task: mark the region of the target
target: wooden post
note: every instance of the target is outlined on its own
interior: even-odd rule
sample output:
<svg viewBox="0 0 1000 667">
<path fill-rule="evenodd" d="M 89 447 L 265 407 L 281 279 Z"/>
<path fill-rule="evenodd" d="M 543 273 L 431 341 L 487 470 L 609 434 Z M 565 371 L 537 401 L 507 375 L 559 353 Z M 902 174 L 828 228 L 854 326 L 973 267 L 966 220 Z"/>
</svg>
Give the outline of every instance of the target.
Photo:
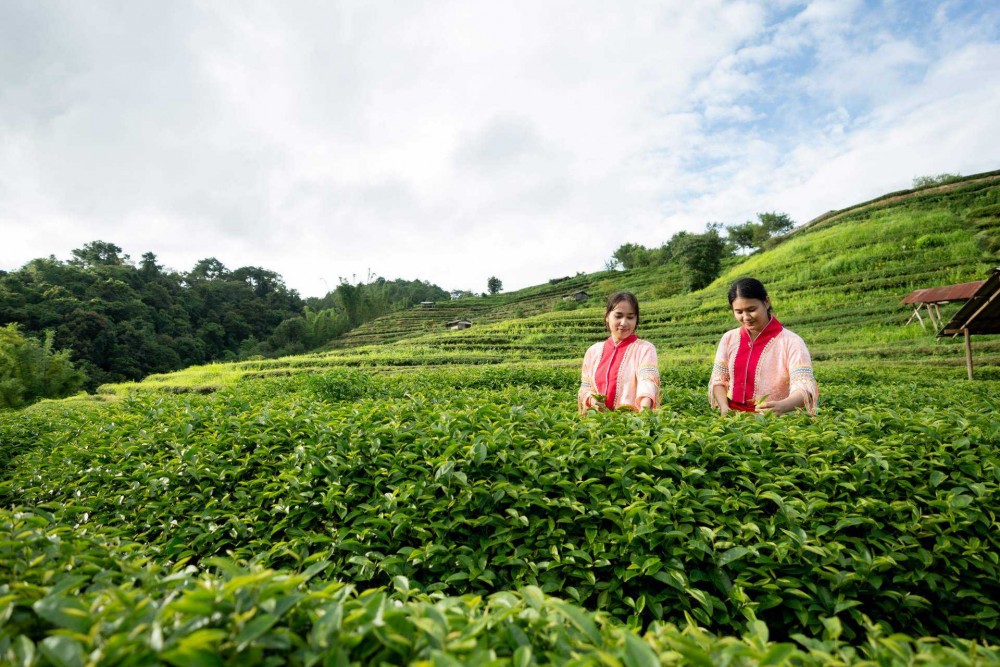
<svg viewBox="0 0 1000 667">
<path fill-rule="evenodd" d="M 933 328 L 936 333 L 941 327 L 940 323 L 935 319 L 934 313 L 933 304 L 926 304 L 927 312 Z"/>
<path fill-rule="evenodd" d="M 965 345 L 968 376 L 969 381 L 973 380 L 973 366 L 971 345 L 969 328 L 964 328 Z"/>
</svg>

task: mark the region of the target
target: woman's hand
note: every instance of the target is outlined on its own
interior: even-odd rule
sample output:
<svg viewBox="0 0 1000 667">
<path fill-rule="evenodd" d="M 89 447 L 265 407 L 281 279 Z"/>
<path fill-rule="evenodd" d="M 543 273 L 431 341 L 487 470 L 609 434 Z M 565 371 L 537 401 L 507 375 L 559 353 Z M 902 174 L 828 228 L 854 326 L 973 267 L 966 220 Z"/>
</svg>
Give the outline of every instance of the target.
<svg viewBox="0 0 1000 667">
<path fill-rule="evenodd" d="M 786 401 L 765 401 L 756 405 L 754 410 L 759 413 L 772 413 L 776 415 L 782 415 L 795 409 L 786 405 L 787 398 Z"/>
<path fill-rule="evenodd" d="M 639 406 L 639 410 L 640 412 L 644 410 L 652 408 L 652 399 L 648 397 L 644 397 L 640 399 Z"/>
<path fill-rule="evenodd" d="M 725 416 L 730 410 L 728 395 L 725 385 L 715 385 L 712 390 L 716 405 L 718 408 L 721 416 Z"/>
<path fill-rule="evenodd" d="M 782 415 L 793 411 L 800 407 L 804 407 L 804 398 L 800 391 L 794 391 L 786 399 L 779 401 L 766 400 L 756 405 L 756 411 L 762 413 L 772 413 L 778 415 Z"/>
</svg>

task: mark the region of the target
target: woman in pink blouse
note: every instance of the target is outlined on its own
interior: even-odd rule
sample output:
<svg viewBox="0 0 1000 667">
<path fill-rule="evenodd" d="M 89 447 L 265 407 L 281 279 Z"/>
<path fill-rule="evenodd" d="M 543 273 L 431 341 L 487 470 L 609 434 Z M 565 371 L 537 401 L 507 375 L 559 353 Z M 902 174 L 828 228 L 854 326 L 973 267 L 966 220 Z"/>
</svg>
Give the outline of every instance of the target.
<svg viewBox="0 0 1000 667">
<path fill-rule="evenodd" d="M 801 338 L 783 326 L 772 313 L 771 304 L 764 285 L 754 278 L 742 278 L 732 284 L 728 296 L 732 312 L 741 326 L 724 334 L 717 350 L 709 388 L 710 402 L 723 416 L 731 409 L 748 412 L 770 412 L 782 414 L 804 407 L 810 414 L 815 414 L 818 390 L 814 377 L 809 351 Z"/>
<path fill-rule="evenodd" d="M 605 316 L 605 325 L 610 333 L 608 340 L 592 345 L 587 351 L 583 362 L 581 384 L 578 393 L 578 409 L 582 415 L 590 408 L 613 410 L 626 407 L 637 410 L 657 407 L 660 399 L 660 387 L 657 357 L 655 347 L 652 343 L 638 338 L 635 334 L 639 321 L 639 305 L 635 296 L 628 292 L 617 292 L 608 299 Z"/>
</svg>

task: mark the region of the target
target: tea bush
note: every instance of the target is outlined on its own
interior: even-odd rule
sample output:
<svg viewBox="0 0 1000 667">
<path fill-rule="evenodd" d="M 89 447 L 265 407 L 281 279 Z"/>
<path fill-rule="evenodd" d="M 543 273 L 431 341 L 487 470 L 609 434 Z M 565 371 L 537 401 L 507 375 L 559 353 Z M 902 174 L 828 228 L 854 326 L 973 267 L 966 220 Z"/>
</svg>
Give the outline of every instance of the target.
<svg viewBox="0 0 1000 667">
<path fill-rule="evenodd" d="M 316 559 L 298 573 L 239 567 L 224 559 L 213 559 L 201 569 L 184 563 L 160 564 L 148 557 L 141 545 L 95 537 L 56 522 L 51 513 L 0 511 L 0 569 L 6 581 L 0 585 L 0 662 L 6 665 L 172 665 L 178 667 L 213 665 L 358 665 L 381 664 L 458 665 L 608 664 L 635 667 L 663 664 L 818 665 L 1000 664 L 1000 651 L 957 638 L 943 642 L 889 633 L 884 626 L 870 625 L 865 643 L 855 646 L 841 639 L 837 619 L 828 620 L 822 637 L 795 636 L 794 643 L 772 641 L 764 622 L 751 622 L 740 636 L 720 637 L 691 624 L 653 623 L 641 635 L 605 614 L 595 614 L 553 597 L 532 586 L 480 596 L 447 597 L 414 592 L 405 577 L 395 577 L 390 588 L 359 590 L 356 586 L 323 578 L 330 564 Z"/>
<path fill-rule="evenodd" d="M 706 404 L 703 374 L 683 366 L 664 368 L 664 407 L 654 413 L 575 415 L 575 369 L 482 368 L 378 374 L 359 371 L 242 382 L 212 396 L 138 395 L 105 409 L 102 420 L 83 419 L 71 411 L 39 411 L 0 421 L 0 455 L 13 462 L 0 485 L 0 502 L 27 516 L 44 516 L 59 539 L 119 545 L 163 577 L 190 566 L 193 580 L 222 563 L 291 580 L 323 561 L 322 585 L 345 581 L 363 598 L 373 589 L 391 591 L 401 581 L 422 600 L 485 599 L 511 591 L 537 590 L 602 615 L 610 623 L 655 629 L 657 623 L 696 624 L 715 637 L 740 637 L 764 623 L 774 644 L 800 650 L 837 628 L 837 639 L 858 650 L 875 627 L 997 644 L 1000 594 L 997 534 L 1000 427 L 993 417 L 997 384 L 932 380 L 907 370 L 831 370 L 822 390 L 820 416 L 716 418 Z M 32 599 L 12 607 L 28 615 L 1 636 L 47 642 L 58 613 Z M 27 565 L 40 555 L 13 550 L 0 561 L 0 580 L 24 583 Z M 66 614 L 103 627 L 111 618 L 74 604 Z M 51 570 L 47 585 L 91 571 L 82 556 L 69 571 Z M 127 586 L 155 599 L 159 584 L 132 578 Z M 237 654 L 221 635 L 211 634 L 211 651 Z M 260 626 L 286 627 L 271 617 Z M 365 392 L 350 394 L 347 379 Z M 234 620 L 235 638 L 247 631 Z"/>
</svg>

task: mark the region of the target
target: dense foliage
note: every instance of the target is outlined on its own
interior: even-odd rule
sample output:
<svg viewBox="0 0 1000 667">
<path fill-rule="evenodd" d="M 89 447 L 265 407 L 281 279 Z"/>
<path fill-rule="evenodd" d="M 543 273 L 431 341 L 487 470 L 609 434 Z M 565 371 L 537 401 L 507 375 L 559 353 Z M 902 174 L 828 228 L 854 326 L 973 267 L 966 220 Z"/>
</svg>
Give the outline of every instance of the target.
<svg viewBox="0 0 1000 667">
<path fill-rule="evenodd" d="M 788 232 L 794 227 L 794 223 L 786 214 L 772 212 L 757 214 L 758 222 L 748 221 L 744 223 L 727 227 L 727 239 L 736 250 L 761 250 L 774 238 Z"/>
<path fill-rule="evenodd" d="M 636 243 L 625 243 L 615 250 L 609 263 L 609 268 L 620 267 L 625 270 L 674 264 L 679 267 L 686 292 L 698 290 L 707 286 L 719 275 L 723 261 L 742 250 L 760 250 L 777 237 L 791 230 L 795 224 L 785 213 L 758 213 L 758 222 L 748 222 L 724 227 L 718 223 L 709 223 L 703 233 L 678 232 L 659 247 L 648 248 Z M 725 239 L 720 233 L 724 228 L 726 232 Z"/>
<path fill-rule="evenodd" d="M 52 331 L 56 348 L 71 351 L 77 367 L 86 374 L 88 387 L 129 380 L 211 361 L 299 353 L 316 347 L 377 316 L 425 300 L 449 298 L 444 290 L 420 281 L 387 281 L 383 278 L 353 285 L 344 281 L 324 299 L 312 299 L 309 306 L 274 272 L 254 266 L 229 270 L 215 258 L 202 259 L 186 274 L 163 269 L 153 253 L 146 253 L 137 265 L 113 243 L 96 241 L 74 251 L 72 259 L 65 262 L 52 258 L 32 260 L 19 270 L 0 275 L 0 324 L 18 323 L 24 332 L 40 338 Z"/>
<path fill-rule="evenodd" d="M 42 342 L 21 334 L 16 324 L 10 324 L 0 328 L 0 408 L 19 408 L 40 398 L 58 398 L 70 395 L 79 389 L 83 383 L 83 375 L 73 367 L 68 351 L 56 352 L 53 348 L 53 337 L 51 333 L 47 334 Z"/>
<path fill-rule="evenodd" d="M 139 395 L 93 413 L 47 408 L 0 421 L 1 458 L 15 462 L 0 485 L 6 536 L 0 543 L 0 591 L 0 651 L 49 655 L 102 653 L 111 664 L 145 654 L 178 666 L 217 652 L 235 663 L 281 654 L 301 664 L 342 651 L 356 661 L 428 659 L 438 651 L 473 663 L 503 658 L 517 664 L 580 659 L 600 650 L 634 665 L 657 656 L 728 656 L 749 665 L 769 654 L 776 664 L 820 664 L 858 660 L 867 651 L 923 655 L 932 660 L 979 651 L 963 641 L 1000 642 L 996 512 L 1000 478 L 1000 426 L 992 419 L 997 385 L 928 380 L 915 373 L 826 373 L 820 417 L 718 419 L 708 410 L 700 369 L 665 367 L 665 408 L 656 413 L 576 416 L 572 400 L 577 377 L 573 370 L 511 366 L 385 374 L 354 370 L 245 383 L 210 396 Z M 953 637 L 939 646 L 896 637 L 891 650 L 878 643 L 894 633 Z M 641 647 L 635 644 L 623 623 L 647 629 Z M 915 394 L 942 396 L 937 406 L 907 400 Z"/>
<path fill-rule="evenodd" d="M 640 635 L 603 614 L 593 614 L 530 587 L 483 596 L 455 598 L 413 592 L 406 577 L 396 577 L 390 590 L 364 589 L 327 579 L 328 563 L 317 559 L 298 573 L 239 567 L 219 558 L 201 569 L 183 563 L 165 566 L 149 561 L 136 544 L 105 541 L 54 523 L 46 511 L 13 513 L 0 508 L 0 564 L 18 563 L 12 583 L 0 585 L 0 660 L 9 665 L 132 665 L 163 664 L 176 666 L 281 664 L 300 665 L 334 664 L 367 665 L 375 664 L 466 665 L 601 664 L 648 667 L 660 664 L 731 665 L 825 665 L 1000 664 L 998 651 L 964 640 L 912 639 L 872 625 L 864 645 L 844 641 L 835 618 L 827 622 L 822 639 L 796 635 L 795 643 L 770 641 L 767 625 L 751 621 L 740 637 L 718 637 L 692 624 L 653 623 Z"/>
<path fill-rule="evenodd" d="M 914 177 L 912 183 L 914 189 L 946 184 L 963 180 L 960 174 L 943 173 L 933 176 L 924 176 Z"/>
<path fill-rule="evenodd" d="M 0 323 L 18 322 L 25 332 L 39 335 L 46 330 L 54 331 L 56 347 L 71 350 L 77 366 L 88 375 L 90 387 L 104 382 L 139 379 L 151 372 L 162 372 L 225 357 L 235 358 L 243 342 L 252 337 L 264 341 L 280 322 L 301 312 L 302 302 L 294 291 L 287 289 L 277 274 L 257 267 L 244 267 L 231 272 L 215 259 L 202 260 L 186 275 L 164 270 L 152 253 L 146 253 L 137 266 L 113 244 L 97 241 L 73 252 L 73 258 L 65 262 L 52 258 L 32 260 L 19 270 L 0 276 Z"/>
</svg>

